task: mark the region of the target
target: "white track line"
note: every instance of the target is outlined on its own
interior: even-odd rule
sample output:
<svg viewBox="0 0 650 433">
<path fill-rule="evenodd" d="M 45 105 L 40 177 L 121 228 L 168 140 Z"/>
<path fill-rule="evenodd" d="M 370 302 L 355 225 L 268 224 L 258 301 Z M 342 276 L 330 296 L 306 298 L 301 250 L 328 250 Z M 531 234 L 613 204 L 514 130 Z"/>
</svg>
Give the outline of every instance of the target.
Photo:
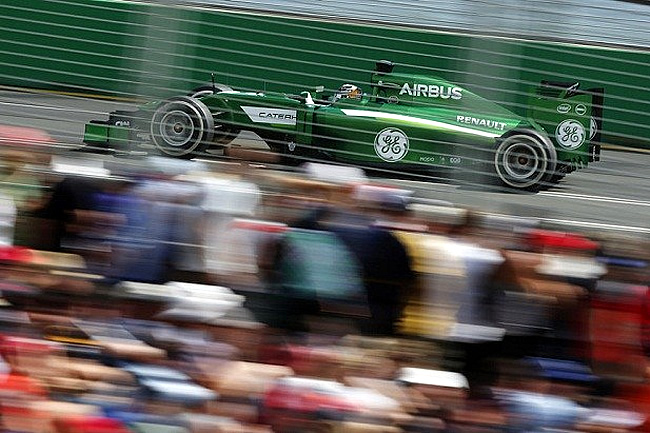
<svg viewBox="0 0 650 433">
<path fill-rule="evenodd" d="M 637 200 L 633 199 L 626 199 L 614 197 L 596 196 L 567 193 L 547 191 L 544 191 L 537 194 L 540 196 L 545 196 L 563 198 L 568 198 L 587 201 L 593 201 L 611 203 L 630 205 L 635 206 L 639 206 L 650 207 L 650 201 Z"/>
</svg>

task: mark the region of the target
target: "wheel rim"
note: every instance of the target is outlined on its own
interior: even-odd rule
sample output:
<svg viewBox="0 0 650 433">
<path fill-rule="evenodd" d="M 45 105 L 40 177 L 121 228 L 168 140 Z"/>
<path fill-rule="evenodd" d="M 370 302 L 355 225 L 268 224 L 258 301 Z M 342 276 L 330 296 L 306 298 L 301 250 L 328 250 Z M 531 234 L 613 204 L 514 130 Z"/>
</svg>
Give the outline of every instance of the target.
<svg viewBox="0 0 650 433">
<path fill-rule="evenodd" d="M 512 187 L 519 188 L 528 188 L 540 182 L 547 172 L 549 163 L 547 155 L 542 144 L 530 136 L 525 135 L 509 136 L 498 148 L 495 155 L 495 166 L 497 174 L 504 183 Z"/>
<path fill-rule="evenodd" d="M 185 146 L 193 137 L 195 130 L 193 119 L 188 113 L 180 110 L 172 110 L 164 115 L 160 121 L 159 128 L 159 135 L 164 142 L 170 146 L 177 148 Z"/>
<path fill-rule="evenodd" d="M 172 98 L 165 104 L 160 106 L 153 114 L 150 129 L 152 141 L 160 151 L 170 156 L 179 157 L 186 157 L 198 148 L 211 142 L 214 134 L 214 125 L 212 116 L 208 107 L 200 101 L 194 98 L 184 96 Z"/>
<path fill-rule="evenodd" d="M 539 156 L 533 147 L 525 143 L 518 143 L 508 148 L 504 154 L 502 159 L 504 168 L 508 175 L 516 179 L 520 179 L 525 180 L 536 173 L 540 164 Z"/>
</svg>

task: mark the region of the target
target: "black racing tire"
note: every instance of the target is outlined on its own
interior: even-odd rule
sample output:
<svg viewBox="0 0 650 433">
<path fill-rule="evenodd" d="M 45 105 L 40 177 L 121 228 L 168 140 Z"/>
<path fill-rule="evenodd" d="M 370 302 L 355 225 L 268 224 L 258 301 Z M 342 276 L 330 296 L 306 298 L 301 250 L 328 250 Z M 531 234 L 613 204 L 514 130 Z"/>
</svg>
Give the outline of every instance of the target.
<svg viewBox="0 0 650 433">
<path fill-rule="evenodd" d="M 195 88 L 185 96 L 196 98 L 200 98 L 211 95 L 217 93 L 229 91 L 233 91 L 233 89 L 228 86 L 219 83 L 215 83 L 214 86 L 211 84 L 206 84 Z"/>
<path fill-rule="evenodd" d="M 494 154 L 494 170 L 499 181 L 508 187 L 518 190 L 537 191 L 551 182 L 556 172 L 557 158 L 555 149 L 547 138 L 534 131 L 525 130 L 514 132 L 498 141 Z"/>
<path fill-rule="evenodd" d="M 154 113 L 150 124 L 151 140 L 159 151 L 165 155 L 180 158 L 188 159 L 205 151 L 212 141 L 214 133 L 214 120 L 208 107 L 198 99 L 185 96 L 171 98 L 157 108 Z"/>
</svg>

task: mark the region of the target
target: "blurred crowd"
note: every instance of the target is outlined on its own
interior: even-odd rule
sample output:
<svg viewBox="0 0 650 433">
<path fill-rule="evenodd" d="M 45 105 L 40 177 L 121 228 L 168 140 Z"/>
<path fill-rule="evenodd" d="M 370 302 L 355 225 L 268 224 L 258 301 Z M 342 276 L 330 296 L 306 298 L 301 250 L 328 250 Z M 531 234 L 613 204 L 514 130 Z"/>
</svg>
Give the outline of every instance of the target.
<svg viewBox="0 0 650 433">
<path fill-rule="evenodd" d="M 292 172 L 236 161 L 215 163 L 155 158 L 129 159 L 64 156 L 7 148 L 0 154 L 0 292 L 0 413 L 3 432 L 286 432 L 579 431 L 588 432 L 646 430 L 650 406 L 650 296 L 648 292 L 649 241 L 641 236 L 600 233 L 571 233 L 546 229 L 533 220 L 495 220 L 489 215 L 447 204 L 418 201 L 410 192 L 367 179 L 360 170 L 309 164 Z"/>
</svg>

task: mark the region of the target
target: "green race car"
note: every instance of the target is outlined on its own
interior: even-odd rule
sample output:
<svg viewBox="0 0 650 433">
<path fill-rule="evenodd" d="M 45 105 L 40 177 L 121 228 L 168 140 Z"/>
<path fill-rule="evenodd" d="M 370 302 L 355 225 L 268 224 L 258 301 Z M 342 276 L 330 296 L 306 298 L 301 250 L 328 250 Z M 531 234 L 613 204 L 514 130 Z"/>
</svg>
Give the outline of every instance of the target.
<svg viewBox="0 0 650 433">
<path fill-rule="evenodd" d="M 253 131 L 265 141 L 272 150 L 299 159 L 324 159 L 344 163 L 402 171 L 426 172 L 443 166 L 490 174 L 504 184 L 515 189 L 535 190 L 558 181 L 566 174 L 599 159 L 602 118 L 603 89 L 580 90 L 579 83 L 542 82 L 531 95 L 526 118 L 439 77 L 396 73 L 392 62 L 379 60 L 371 76 L 370 93 L 364 94 L 356 85 L 346 84 L 328 96 L 324 91 L 304 92 L 300 95 L 239 91 L 217 84 L 200 87 L 188 95 L 148 103 L 133 112 L 119 111 L 111 113 L 108 121 L 92 121 L 85 126 L 84 142 L 96 146 L 122 147 L 149 140 L 165 155 L 190 159 L 212 146 L 225 146 L 243 130 Z"/>
</svg>

